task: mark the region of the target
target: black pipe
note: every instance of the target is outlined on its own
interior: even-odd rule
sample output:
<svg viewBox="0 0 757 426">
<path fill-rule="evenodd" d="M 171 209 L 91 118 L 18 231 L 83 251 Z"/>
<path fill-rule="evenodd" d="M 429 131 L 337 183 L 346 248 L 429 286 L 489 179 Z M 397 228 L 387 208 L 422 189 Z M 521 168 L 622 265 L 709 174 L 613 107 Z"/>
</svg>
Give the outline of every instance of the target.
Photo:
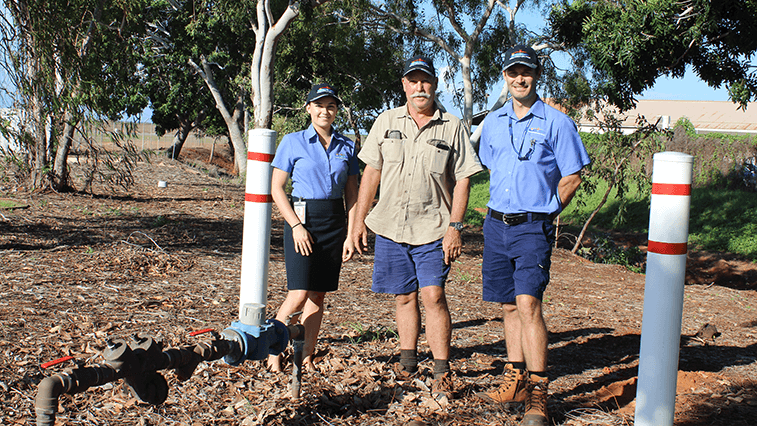
<svg viewBox="0 0 757 426">
<path fill-rule="evenodd" d="M 65 392 L 68 387 L 64 382 L 70 378 L 66 375 L 55 375 L 44 379 L 39 385 L 37 395 L 35 401 L 35 408 L 37 425 L 54 425 L 56 412 L 58 407 L 58 397 Z"/>
<path fill-rule="evenodd" d="M 215 339 L 209 343 L 203 342 L 179 349 L 170 349 L 162 351 L 162 345 L 151 338 L 134 335 L 131 339 L 131 345 L 122 339 L 107 340 L 108 346 L 102 355 L 107 359 L 104 364 L 78 368 L 43 379 L 40 383 L 35 401 L 35 409 L 37 426 L 54 426 L 59 395 L 80 393 L 93 386 L 97 386 L 123 378 L 141 401 L 155 405 L 162 403 L 167 397 L 168 388 L 166 380 L 156 371 L 173 368 L 179 381 L 185 381 L 189 379 L 200 362 L 220 359 L 229 354 L 242 352 L 238 341 L 219 338 L 215 333 Z M 293 395 L 298 398 L 302 358 L 302 340 L 304 336 L 304 328 L 301 324 L 287 327 L 291 339 L 295 341 L 295 358 L 299 358 L 299 362 L 295 362 L 296 366 L 293 381 Z M 295 385 L 297 390 L 294 395 Z"/>
<path fill-rule="evenodd" d="M 107 360 L 105 364 L 78 368 L 43 379 L 40 383 L 35 401 L 35 409 L 37 426 L 54 426 L 59 395 L 80 393 L 93 386 L 97 386 L 123 378 L 142 401 L 156 405 L 162 403 L 167 397 L 167 382 L 156 370 L 175 369 L 179 380 L 184 381 L 190 378 L 194 370 L 200 362 L 216 360 L 235 350 L 239 350 L 236 342 L 221 339 L 217 339 L 209 343 L 200 343 L 193 347 L 160 351 L 151 339 L 134 336 L 131 347 L 123 340 L 108 341 L 108 348 L 103 353 Z"/>
<path fill-rule="evenodd" d="M 295 399 L 300 397 L 302 371 L 303 355 L 305 329 L 303 325 L 299 324 L 287 326 L 292 341 L 293 351 L 293 366 L 291 387 L 292 391 L 291 395 Z"/>
<path fill-rule="evenodd" d="M 63 393 L 73 394 L 80 393 L 93 386 L 97 386 L 117 380 L 120 377 L 117 371 L 111 367 L 106 365 L 95 365 L 97 366 L 86 367 L 70 370 L 60 374 L 46 378 L 40 383 L 35 401 L 35 410 L 37 417 L 37 426 L 44 425 L 52 426 L 55 422 L 55 416 L 58 406 L 58 397 Z"/>
</svg>

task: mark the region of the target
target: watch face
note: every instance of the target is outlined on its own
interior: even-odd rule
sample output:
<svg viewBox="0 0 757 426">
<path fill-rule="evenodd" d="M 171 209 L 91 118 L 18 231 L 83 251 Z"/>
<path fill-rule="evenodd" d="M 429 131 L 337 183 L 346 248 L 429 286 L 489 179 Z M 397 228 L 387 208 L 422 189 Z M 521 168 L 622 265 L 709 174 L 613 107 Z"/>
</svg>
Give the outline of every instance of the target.
<svg viewBox="0 0 757 426">
<path fill-rule="evenodd" d="M 453 222 L 449 225 L 458 231 L 462 231 L 464 226 L 463 225 L 461 222 Z"/>
</svg>

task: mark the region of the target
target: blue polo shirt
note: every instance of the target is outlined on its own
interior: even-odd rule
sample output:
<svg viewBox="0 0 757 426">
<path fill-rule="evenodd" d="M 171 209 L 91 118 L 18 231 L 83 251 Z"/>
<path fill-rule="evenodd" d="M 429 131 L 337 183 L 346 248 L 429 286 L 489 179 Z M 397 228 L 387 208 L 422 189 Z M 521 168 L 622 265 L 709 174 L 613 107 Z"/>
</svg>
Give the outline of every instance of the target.
<svg viewBox="0 0 757 426">
<path fill-rule="evenodd" d="M 338 199 L 342 197 L 344 187 L 348 176 L 359 174 L 359 165 L 355 152 L 354 142 L 334 130 L 327 151 L 319 141 L 317 133 L 311 124 L 306 130 L 288 134 L 283 137 L 277 149 L 272 166 L 290 174 L 292 181 L 292 196 L 307 199 Z"/>
<path fill-rule="evenodd" d="M 489 113 L 482 124 L 479 153 L 480 161 L 490 172 L 490 200 L 486 206 L 502 213 L 534 212 L 539 213 L 558 213 L 563 209 L 558 194 L 558 184 L 561 178 L 577 172 L 590 163 L 590 158 L 579 136 L 575 123 L 565 114 L 537 99 L 525 116 L 519 120 L 515 114 L 511 100 L 499 109 Z"/>
</svg>

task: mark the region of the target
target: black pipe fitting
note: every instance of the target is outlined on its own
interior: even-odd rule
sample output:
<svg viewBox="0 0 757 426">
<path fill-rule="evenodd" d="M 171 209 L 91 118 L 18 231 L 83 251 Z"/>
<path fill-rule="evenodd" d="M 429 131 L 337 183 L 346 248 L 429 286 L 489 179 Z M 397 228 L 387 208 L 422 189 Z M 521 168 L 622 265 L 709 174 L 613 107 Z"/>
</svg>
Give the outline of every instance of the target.
<svg viewBox="0 0 757 426">
<path fill-rule="evenodd" d="M 54 426 L 59 395 L 80 393 L 91 387 L 115 381 L 122 378 L 141 401 L 155 405 L 162 403 L 167 399 L 168 385 L 164 377 L 156 370 L 175 369 L 178 378 L 183 381 L 188 379 L 201 361 L 211 361 L 219 359 L 234 351 L 240 352 L 237 342 L 221 339 L 217 334 L 215 339 L 209 343 L 200 343 L 195 346 L 162 351 L 162 345 L 149 337 L 134 335 L 129 342 L 123 339 L 106 340 L 107 346 L 103 352 L 104 364 L 67 370 L 63 373 L 43 379 L 40 383 L 35 401 L 35 409 L 37 426 Z"/>
</svg>

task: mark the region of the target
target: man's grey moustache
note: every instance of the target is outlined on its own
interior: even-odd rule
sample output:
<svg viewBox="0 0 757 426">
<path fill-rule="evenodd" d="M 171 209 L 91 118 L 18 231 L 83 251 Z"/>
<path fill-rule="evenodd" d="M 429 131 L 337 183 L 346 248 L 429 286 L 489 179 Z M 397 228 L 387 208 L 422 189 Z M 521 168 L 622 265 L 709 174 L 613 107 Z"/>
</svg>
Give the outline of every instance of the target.
<svg viewBox="0 0 757 426">
<path fill-rule="evenodd" d="M 411 95 L 412 98 L 421 97 L 426 98 L 430 98 L 430 94 L 422 93 L 418 93 Z"/>
</svg>

